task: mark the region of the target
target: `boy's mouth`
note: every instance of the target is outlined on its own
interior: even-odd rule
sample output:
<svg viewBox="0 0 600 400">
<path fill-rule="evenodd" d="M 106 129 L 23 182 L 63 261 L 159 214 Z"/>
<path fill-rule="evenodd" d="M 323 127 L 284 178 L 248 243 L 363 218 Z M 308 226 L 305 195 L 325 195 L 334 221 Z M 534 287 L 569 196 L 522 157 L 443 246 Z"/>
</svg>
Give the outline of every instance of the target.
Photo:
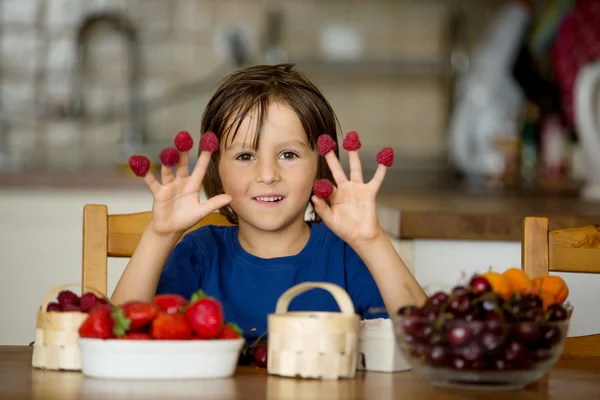
<svg viewBox="0 0 600 400">
<path fill-rule="evenodd" d="M 271 195 L 269 196 L 259 196 L 253 197 L 253 200 L 257 201 L 258 203 L 265 204 L 275 204 L 281 202 L 285 197 L 281 195 Z"/>
</svg>

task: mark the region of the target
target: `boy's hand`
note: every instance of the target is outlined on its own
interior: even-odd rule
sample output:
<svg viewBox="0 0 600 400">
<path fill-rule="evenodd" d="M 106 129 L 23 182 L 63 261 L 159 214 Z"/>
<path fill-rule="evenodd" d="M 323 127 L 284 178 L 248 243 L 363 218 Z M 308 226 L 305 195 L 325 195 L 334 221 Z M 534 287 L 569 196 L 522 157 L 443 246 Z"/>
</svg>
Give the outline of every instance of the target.
<svg viewBox="0 0 600 400">
<path fill-rule="evenodd" d="M 338 159 L 333 151 L 328 151 L 324 156 L 335 180 L 336 186 L 329 198 L 331 206 L 327 204 L 325 200 L 313 195 L 312 199 L 317 213 L 328 227 L 340 238 L 353 247 L 367 243 L 380 237 L 384 233 L 377 219 L 376 208 L 376 197 L 385 176 L 387 168 L 393 161 L 393 152 L 392 148 L 386 148 L 379 153 L 377 159 L 379 165 L 373 177 L 368 183 L 364 183 L 361 164 L 358 152 L 360 145 L 357 134 L 352 131 L 344 142 L 344 148 L 348 150 L 350 169 L 350 179 L 347 178 Z"/>
<path fill-rule="evenodd" d="M 193 144 L 188 132 L 180 132 L 177 137 L 179 139 L 183 138 L 186 145 L 182 146 L 181 141 L 175 140 L 176 145 L 180 148 L 178 161 L 175 166 L 175 174 L 170 166 L 161 165 L 161 183 L 150 173 L 146 173 L 143 178 L 154 198 L 152 210 L 151 228 L 157 235 L 170 236 L 178 236 L 197 223 L 210 213 L 219 209 L 231 201 L 231 197 L 225 194 L 217 195 L 204 202 L 200 202 L 200 190 L 202 186 L 202 182 L 214 148 L 202 151 L 191 174 L 189 174 L 189 151 Z M 176 149 L 170 149 L 171 157 L 177 158 Z M 215 135 L 210 132 L 204 135 Z"/>
</svg>

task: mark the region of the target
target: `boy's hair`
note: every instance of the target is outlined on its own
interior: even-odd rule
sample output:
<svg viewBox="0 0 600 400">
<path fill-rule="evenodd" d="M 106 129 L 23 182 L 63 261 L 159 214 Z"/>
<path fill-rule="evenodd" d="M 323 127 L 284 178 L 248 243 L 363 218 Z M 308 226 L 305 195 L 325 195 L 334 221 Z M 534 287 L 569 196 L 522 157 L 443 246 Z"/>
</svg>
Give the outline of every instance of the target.
<svg viewBox="0 0 600 400">
<path fill-rule="evenodd" d="M 310 147 L 314 150 L 317 145 L 317 138 L 322 134 L 329 134 L 337 144 L 339 122 L 331 106 L 314 84 L 301 72 L 295 69 L 293 64 L 281 64 L 279 65 L 256 65 L 231 74 L 224 79 L 208 103 L 202 118 L 201 133 L 212 131 L 221 142 L 231 140 L 235 137 L 241 123 L 249 112 L 257 112 L 256 134 L 253 146 L 256 150 L 268 107 L 271 102 L 281 102 L 295 111 L 306 133 Z M 223 186 L 218 172 L 219 152 L 215 152 L 212 156 L 203 181 L 203 187 L 208 198 L 223 193 Z M 326 178 L 334 182 L 331 172 L 324 158 L 319 156 L 316 179 Z M 239 218 L 228 204 L 219 211 L 232 223 L 237 224 Z M 315 214 L 313 206 L 313 220 L 320 223 L 320 218 Z M 334 152 L 339 156 L 339 145 Z"/>
</svg>

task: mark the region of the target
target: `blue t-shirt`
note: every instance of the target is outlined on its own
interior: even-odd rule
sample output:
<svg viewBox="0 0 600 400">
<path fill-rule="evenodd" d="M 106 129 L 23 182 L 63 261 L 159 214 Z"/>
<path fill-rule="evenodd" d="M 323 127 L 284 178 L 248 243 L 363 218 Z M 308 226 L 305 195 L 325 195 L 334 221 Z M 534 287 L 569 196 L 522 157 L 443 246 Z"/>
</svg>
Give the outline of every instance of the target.
<svg viewBox="0 0 600 400">
<path fill-rule="evenodd" d="M 188 233 L 175 247 L 170 255 L 162 272 L 157 289 L 157 294 L 174 293 L 188 298 L 200 288 L 208 295 L 213 296 L 223 304 L 225 320 L 236 323 L 244 332 L 256 328 L 245 337 L 251 338 L 259 336 L 267 330 L 267 315 L 274 312 L 278 298 L 290 287 L 306 281 L 317 281 L 337 284 L 346 290 L 354 303 L 355 310 L 363 319 L 378 318 L 387 318 L 384 303 L 374 280 L 367 267 L 351 247 L 334 234 L 325 224 L 308 222 L 311 229 L 310 237 L 305 247 L 296 255 L 266 259 L 255 256 L 244 250 L 238 241 L 238 226 L 205 226 Z M 294 298 L 289 307 L 289 311 L 339 311 L 337 304 L 329 292 L 319 289 L 312 289 Z"/>
</svg>

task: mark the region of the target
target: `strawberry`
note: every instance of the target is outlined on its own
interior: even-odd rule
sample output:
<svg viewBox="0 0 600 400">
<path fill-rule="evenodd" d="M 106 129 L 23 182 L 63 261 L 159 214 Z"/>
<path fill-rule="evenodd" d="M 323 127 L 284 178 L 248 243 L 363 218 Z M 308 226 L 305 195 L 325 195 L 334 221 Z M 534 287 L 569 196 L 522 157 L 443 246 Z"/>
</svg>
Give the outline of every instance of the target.
<svg viewBox="0 0 600 400">
<path fill-rule="evenodd" d="M 332 151 L 336 150 L 337 146 L 335 142 L 332 137 L 326 134 L 323 134 L 318 137 L 317 143 L 317 147 L 320 154 L 325 155 L 331 151 Z"/>
<path fill-rule="evenodd" d="M 333 192 L 333 186 L 331 182 L 327 179 L 318 179 L 320 180 L 316 180 L 313 186 L 313 191 L 316 196 L 322 199 L 325 199 L 330 197 Z"/>
<path fill-rule="evenodd" d="M 128 324 L 121 311 L 117 308 L 112 308 L 108 305 L 97 305 L 89 312 L 88 316 L 79 329 L 79 336 L 85 338 L 90 338 L 109 339 L 124 335 Z"/>
<path fill-rule="evenodd" d="M 98 298 L 95 294 L 91 292 L 87 292 L 82 295 L 80 299 L 80 303 L 81 311 L 84 312 L 89 312 L 97 303 L 98 305 Z"/>
<path fill-rule="evenodd" d="M 221 331 L 217 337 L 217 339 L 236 339 L 241 337 L 242 336 L 242 332 L 241 330 L 236 324 L 232 323 L 225 323 Z"/>
<path fill-rule="evenodd" d="M 79 305 L 80 304 L 80 300 L 78 295 L 69 290 L 63 290 L 58 293 L 57 299 L 59 304 L 63 307 L 67 304 Z"/>
<path fill-rule="evenodd" d="M 178 150 L 182 152 L 189 151 L 193 146 L 193 140 L 190 134 L 186 131 L 181 131 L 175 136 L 174 140 L 174 144 L 177 149 Z"/>
<path fill-rule="evenodd" d="M 200 337 L 206 339 L 212 339 L 217 337 L 223 326 L 224 318 L 222 306 L 218 300 L 213 297 L 206 296 L 202 290 L 199 290 L 193 294 L 190 300 L 190 305 L 185 309 L 184 314 L 191 326 L 194 332 Z"/>
<path fill-rule="evenodd" d="M 183 296 L 175 294 L 163 294 L 155 296 L 153 303 L 159 307 L 163 311 L 169 314 L 174 314 L 180 312 L 181 308 L 188 304 L 188 300 L 183 297 Z"/>
<path fill-rule="evenodd" d="M 140 155 L 132 155 L 129 159 L 129 165 L 134 174 L 139 177 L 144 177 L 147 173 L 150 167 L 150 162 L 148 158 L 144 156 Z"/>
<path fill-rule="evenodd" d="M 204 151 L 214 152 L 218 150 L 219 146 L 218 138 L 216 136 L 213 132 L 207 132 L 201 136 L 200 143 L 200 148 L 203 152 Z"/>
<path fill-rule="evenodd" d="M 192 334 L 192 328 L 186 319 L 183 314 L 169 314 L 161 312 L 152 322 L 151 331 L 152 338 L 159 340 L 186 340 L 191 338 Z"/>
<path fill-rule="evenodd" d="M 353 131 L 349 132 L 343 142 L 343 148 L 348 151 L 356 151 L 360 149 L 361 147 L 361 143 L 358 136 L 357 132 Z"/>
<path fill-rule="evenodd" d="M 162 164 L 168 167 L 172 167 L 176 165 L 179 161 L 180 157 L 179 153 L 176 148 L 168 147 L 162 150 L 159 155 L 159 158 Z"/>
<path fill-rule="evenodd" d="M 130 320 L 129 331 L 139 331 L 147 328 L 160 312 L 159 308 L 155 305 L 151 303 L 147 303 L 136 301 L 131 301 L 122 305 L 121 308 L 125 317 Z"/>
<path fill-rule="evenodd" d="M 391 167 L 393 163 L 394 159 L 394 152 L 392 148 L 390 147 L 385 147 L 377 154 L 376 159 L 377 163 L 383 165 L 387 167 Z"/>
<path fill-rule="evenodd" d="M 119 339 L 130 340 L 152 340 L 152 337 L 150 333 L 144 332 L 129 332 L 123 336 L 119 337 Z"/>
</svg>

